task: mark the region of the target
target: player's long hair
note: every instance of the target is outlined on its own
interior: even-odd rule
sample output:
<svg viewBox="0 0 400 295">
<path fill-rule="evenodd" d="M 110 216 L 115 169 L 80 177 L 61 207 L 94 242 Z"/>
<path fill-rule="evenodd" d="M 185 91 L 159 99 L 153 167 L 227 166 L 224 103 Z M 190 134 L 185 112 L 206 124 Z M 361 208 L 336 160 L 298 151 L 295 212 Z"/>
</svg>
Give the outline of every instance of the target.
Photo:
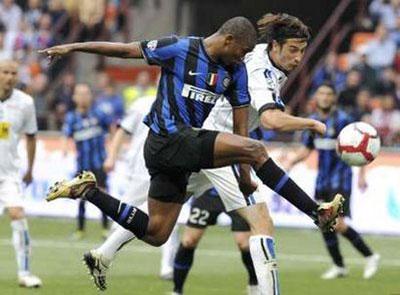
<svg viewBox="0 0 400 295">
<path fill-rule="evenodd" d="M 259 36 L 258 42 L 270 44 L 274 40 L 280 44 L 282 44 L 288 39 L 294 38 L 299 39 L 303 39 L 308 42 L 311 37 L 311 29 L 307 26 L 298 18 L 285 13 L 280 13 L 276 14 L 268 13 L 258 20 L 257 24 Z"/>
</svg>

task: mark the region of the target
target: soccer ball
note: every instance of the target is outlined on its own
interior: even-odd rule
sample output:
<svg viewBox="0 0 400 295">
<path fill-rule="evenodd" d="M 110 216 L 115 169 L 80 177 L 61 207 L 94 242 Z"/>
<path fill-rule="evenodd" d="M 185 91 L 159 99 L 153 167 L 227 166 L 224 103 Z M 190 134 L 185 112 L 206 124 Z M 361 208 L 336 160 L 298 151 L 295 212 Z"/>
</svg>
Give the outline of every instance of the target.
<svg viewBox="0 0 400 295">
<path fill-rule="evenodd" d="M 339 134 L 336 145 L 336 150 L 340 158 L 349 165 L 354 166 L 362 166 L 374 161 L 380 150 L 380 139 L 375 128 L 364 122 L 355 122 L 344 127 Z"/>
</svg>

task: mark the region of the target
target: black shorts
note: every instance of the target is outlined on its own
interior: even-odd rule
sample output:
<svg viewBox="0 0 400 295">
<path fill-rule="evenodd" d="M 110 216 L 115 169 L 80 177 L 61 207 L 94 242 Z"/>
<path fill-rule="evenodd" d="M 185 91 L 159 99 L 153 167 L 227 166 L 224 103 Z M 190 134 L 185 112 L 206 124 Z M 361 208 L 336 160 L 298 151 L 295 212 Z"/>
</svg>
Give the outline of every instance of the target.
<svg viewBox="0 0 400 295">
<path fill-rule="evenodd" d="M 102 169 L 89 169 L 87 170 L 91 172 L 95 175 L 98 187 L 105 188 L 107 188 L 107 173 Z M 81 171 L 80 171 L 76 174 L 78 175 Z"/>
<path fill-rule="evenodd" d="M 211 193 L 213 190 L 209 190 L 199 197 L 193 200 L 191 207 L 189 218 L 187 222 L 187 226 L 195 228 L 203 229 L 209 226 L 216 224 L 218 216 L 223 212 L 225 212 L 224 206 L 219 196 L 215 193 Z M 230 212 L 226 212 L 230 217 L 232 221 L 231 226 L 231 230 L 235 232 L 239 232 L 250 231 L 250 228 L 245 220 L 238 214 L 234 211 Z"/>
<path fill-rule="evenodd" d="M 177 132 L 171 135 L 159 135 L 150 130 L 145 143 L 144 150 L 144 157 L 151 179 L 149 194 L 150 197 L 163 202 L 184 203 L 186 199 L 186 188 L 190 174 L 193 172 L 197 172 L 201 169 L 209 168 L 213 168 L 214 150 L 214 144 L 218 132 L 201 129 L 196 129 L 189 127 L 183 127 Z"/>
<path fill-rule="evenodd" d="M 343 208 L 343 216 L 350 217 L 351 217 L 350 203 L 351 191 L 339 190 L 328 190 L 324 191 L 316 191 L 315 194 L 315 199 L 318 201 L 325 202 L 329 202 L 333 200 L 334 196 L 338 193 L 342 194 L 345 198 L 345 200 Z"/>
</svg>

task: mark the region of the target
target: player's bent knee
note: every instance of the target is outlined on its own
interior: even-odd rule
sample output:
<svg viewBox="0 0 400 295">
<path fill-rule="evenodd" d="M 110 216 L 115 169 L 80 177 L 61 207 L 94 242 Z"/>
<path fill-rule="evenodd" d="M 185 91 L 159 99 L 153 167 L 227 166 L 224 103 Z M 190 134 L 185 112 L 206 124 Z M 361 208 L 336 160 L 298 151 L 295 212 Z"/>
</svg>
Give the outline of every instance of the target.
<svg viewBox="0 0 400 295">
<path fill-rule="evenodd" d="M 196 248 L 199 242 L 199 239 L 191 236 L 183 236 L 181 241 L 182 245 L 186 248 L 190 248 L 192 249 Z"/>
<path fill-rule="evenodd" d="M 21 219 L 25 217 L 24 211 L 22 207 L 10 207 L 12 208 L 8 208 L 8 213 L 11 220 L 17 220 Z"/>
<path fill-rule="evenodd" d="M 253 165 L 262 165 L 268 158 L 269 157 L 266 149 L 263 143 L 260 141 L 249 139 L 248 139 L 245 146 L 244 150 L 245 150 Z"/>
</svg>

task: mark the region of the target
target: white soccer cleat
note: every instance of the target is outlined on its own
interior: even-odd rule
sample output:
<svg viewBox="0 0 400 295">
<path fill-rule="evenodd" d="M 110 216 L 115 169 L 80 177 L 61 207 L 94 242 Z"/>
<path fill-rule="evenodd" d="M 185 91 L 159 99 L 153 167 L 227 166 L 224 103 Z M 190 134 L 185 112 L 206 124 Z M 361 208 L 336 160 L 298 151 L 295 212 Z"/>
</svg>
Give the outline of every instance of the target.
<svg viewBox="0 0 400 295">
<path fill-rule="evenodd" d="M 160 271 L 160 278 L 163 280 L 173 280 L 173 270 L 174 272 L 173 268 L 169 267 L 163 267 Z"/>
<path fill-rule="evenodd" d="M 31 288 L 38 288 L 42 286 L 42 282 L 40 278 L 34 275 L 30 274 L 26 274 L 26 275 L 19 276 L 18 281 L 20 287 Z"/>
<path fill-rule="evenodd" d="M 369 279 L 373 277 L 376 273 L 378 269 L 379 263 L 381 258 L 379 254 L 374 254 L 366 258 L 366 263 L 364 269 L 363 278 L 365 279 Z"/>
<path fill-rule="evenodd" d="M 258 285 L 248 285 L 247 288 L 247 295 L 261 295 L 260 291 L 259 290 Z"/>
<path fill-rule="evenodd" d="M 348 271 L 345 267 L 341 267 L 334 265 L 324 273 L 321 275 L 321 279 L 328 280 L 336 279 L 337 278 L 341 278 L 347 276 L 349 272 Z"/>
<path fill-rule="evenodd" d="M 111 261 L 105 258 L 95 250 L 91 250 L 83 255 L 83 261 L 85 265 L 86 265 L 93 280 L 96 286 L 100 291 L 104 291 L 107 289 L 106 278 L 106 273 L 108 269 L 111 264 Z"/>
</svg>

